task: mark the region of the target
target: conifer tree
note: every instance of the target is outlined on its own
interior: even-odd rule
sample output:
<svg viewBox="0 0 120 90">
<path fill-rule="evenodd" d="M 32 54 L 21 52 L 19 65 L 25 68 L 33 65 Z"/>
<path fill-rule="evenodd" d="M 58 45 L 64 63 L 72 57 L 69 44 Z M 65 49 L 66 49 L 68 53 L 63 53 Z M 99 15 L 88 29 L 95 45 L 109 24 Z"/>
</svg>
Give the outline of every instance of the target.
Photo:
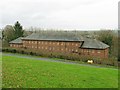
<svg viewBox="0 0 120 90">
<path fill-rule="evenodd" d="M 22 37 L 24 32 L 22 27 L 20 23 L 17 21 L 14 26 L 15 36 L 15 38 Z"/>
</svg>

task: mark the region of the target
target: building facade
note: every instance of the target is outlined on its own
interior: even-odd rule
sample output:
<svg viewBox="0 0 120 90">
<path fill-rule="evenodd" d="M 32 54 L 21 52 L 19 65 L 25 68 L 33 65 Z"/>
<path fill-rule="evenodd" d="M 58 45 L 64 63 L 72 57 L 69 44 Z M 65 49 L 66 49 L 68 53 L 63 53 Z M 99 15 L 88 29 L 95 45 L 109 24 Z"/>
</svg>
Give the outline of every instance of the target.
<svg viewBox="0 0 120 90">
<path fill-rule="evenodd" d="M 10 47 L 17 48 L 22 48 L 23 47 L 22 38 L 23 37 L 20 37 L 16 39 L 10 42 L 9 41 Z"/>
<path fill-rule="evenodd" d="M 88 56 L 104 58 L 108 58 L 109 52 L 109 46 L 97 40 L 93 39 L 83 38 L 84 37 L 79 38 L 75 36 L 65 36 L 64 34 L 64 37 L 60 35 L 46 35 L 33 33 L 33 34 L 30 35 L 26 37 L 22 38 L 20 38 L 16 40 L 10 42 L 10 47 L 17 48 L 22 48 L 34 50 L 45 52 L 54 53 L 75 54 L 73 55 Z"/>
</svg>

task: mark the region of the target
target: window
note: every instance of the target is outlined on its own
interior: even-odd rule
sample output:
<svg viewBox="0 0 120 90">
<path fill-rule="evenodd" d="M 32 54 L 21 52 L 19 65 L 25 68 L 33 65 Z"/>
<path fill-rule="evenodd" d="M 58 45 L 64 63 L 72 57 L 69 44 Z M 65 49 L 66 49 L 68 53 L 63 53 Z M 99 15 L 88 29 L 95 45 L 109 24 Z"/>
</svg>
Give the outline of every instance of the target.
<svg viewBox="0 0 120 90">
<path fill-rule="evenodd" d="M 91 52 L 90 48 L 88 51 L 89 52 Z"/>
<path fill-rule="evenodd" d="M 100 53 L 100 51 L 96 52 L 99 53 Z"/>
<path fill-rule="evenodd" d="M 86 51 L 89 52 L 89 50 Z"/>
<path fill-rule="evenodd" d="M 78 44 L 75 45 L 78 46 Z"/>
<path fill-rule="evenodd" d="M 92 53 L 94 53 L 94 50 L 92 50 Z"/>
<path fill-rule="evenodd" d="M 76 51 L 77 52 L 78 52 L 77 48 Z"/>
</svg>

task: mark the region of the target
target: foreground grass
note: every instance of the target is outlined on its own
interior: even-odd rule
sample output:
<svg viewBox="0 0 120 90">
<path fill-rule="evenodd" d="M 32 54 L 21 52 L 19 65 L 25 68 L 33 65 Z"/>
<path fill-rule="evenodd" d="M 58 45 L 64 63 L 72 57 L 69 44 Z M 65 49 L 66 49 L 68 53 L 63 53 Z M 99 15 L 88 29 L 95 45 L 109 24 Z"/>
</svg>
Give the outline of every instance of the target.
<svg viewBox="0 0 120 90">
<path fill-rule="evenodd" d="M 110 68 L 99 68 L 87 66 L 82 66 L 74 64 L 67 64 L 60 62 L 53 62 L 36 60 L 32 59 L 20 58 L 13 56 L 5 56 L 3 55 L 2 59 L 3 59 L 2 63 L 3 75 L 3 79 L 2 83 L 3 88 L 14 88 L 18 87 L 23 88 L 61 88 L 99 88 L 117 88 L 118 86 L 118 74 L 117 70 Z"/>
<path fill-rule="evenodd" d="M 0 51 L 0 90 L 2 87 L 2 53 Z"/>
</svg>

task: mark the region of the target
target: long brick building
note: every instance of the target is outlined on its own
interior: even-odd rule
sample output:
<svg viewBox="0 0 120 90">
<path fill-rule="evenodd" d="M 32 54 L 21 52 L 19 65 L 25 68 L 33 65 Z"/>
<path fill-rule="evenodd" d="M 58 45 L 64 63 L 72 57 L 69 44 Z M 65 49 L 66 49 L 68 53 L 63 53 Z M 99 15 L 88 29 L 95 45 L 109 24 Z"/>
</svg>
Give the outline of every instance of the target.
<svg viewBox="0 0 120 90">
<path fill-rule="evenodd" d="M 109 52 L 109 46 L 102 42 L 95 39 L 93 39 L 82 37 L 77 37 L 76 35 L 68 34 L 70 35 L 61 34 L 63 35 L 57 34 L 55 34 L 53 33 L 49 35 L 44 33 L 45 34 L 41 33 L 34 33 L 28 36 L 23 38 L 21 37 L 17 39 L 10 42 L 10 47 L 17 48 L 22 48 L 34 50 L 45 52 L 54 53 L 60 53 L 67 54 L 65 53 L 71 54 L 83 56 L 88 56 L 104 58 L 108 58 Z"/>
</svg>

